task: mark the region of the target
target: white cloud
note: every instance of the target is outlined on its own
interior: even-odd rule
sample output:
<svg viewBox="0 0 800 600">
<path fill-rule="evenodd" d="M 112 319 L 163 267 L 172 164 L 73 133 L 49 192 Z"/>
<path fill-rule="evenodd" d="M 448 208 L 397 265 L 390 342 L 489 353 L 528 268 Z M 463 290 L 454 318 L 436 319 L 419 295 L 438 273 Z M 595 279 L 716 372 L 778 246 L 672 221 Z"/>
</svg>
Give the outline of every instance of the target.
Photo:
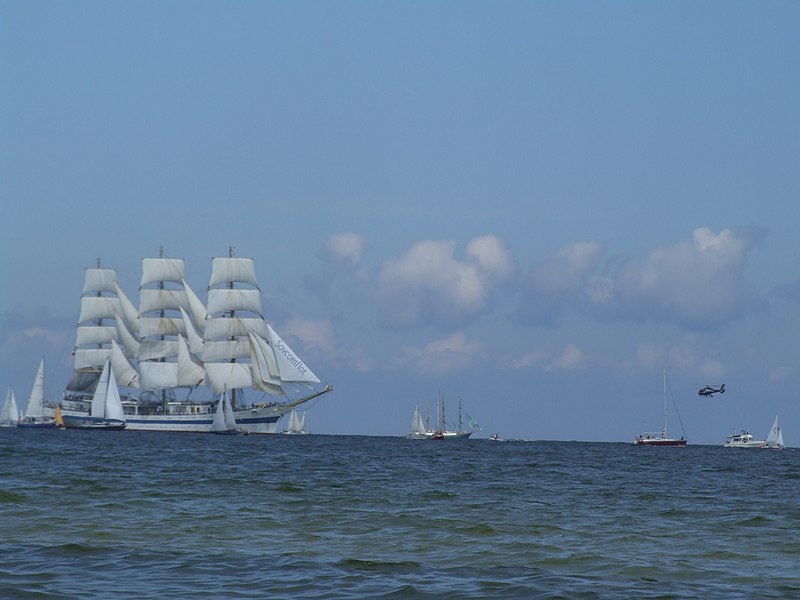
<svg viewBox="0 0 800 600">
<path fill-rule="evenodd" d="M 605 296 L 610 296 L 610 291 L 603 288 L 610 284 L 591 277 L 599 264 L 603 251 L 603 246 L 598 242 L 590 241 L 575 243 L 567 246 L 533 266 L 522 285 L 523 295 L 519 313 L 524 320 L 536 322 L 551 322 L 561 316 L 566 309 L 579 309 L 587 297 L 599 299 Z"/>
<path fill-rule="evenodd" d="M 731 318 L 745 305 L 753 301 L 745 288 L 743 274 L 748 251 L 752 248 L 752 239 L 745 234 L 737 234 L 726 229 L 715 235 L 708 227 L 694 230 L 692 239 L 680 242 L 671 247 L 653 249 L 642 262 L 628 261 L 617 271 L 613 287 L 618 305 L 634 315 L 661 320 L 671 319 L 699 324 L 708 324 Z"/>
<path fill-rule="evenodd" d="M 460 371 L 473 365 L 482 354 L 480 343 L 469 341 L 463 332 L 458 332 L 446 338 L 428 343 L 422 347 L 406 347 L 403 356 L 395 360 L 396 364 L 423 374 L 444 375 Z"/>
<path fill-rule="evenodd" d="M 546 367 L 545 370 L 549 371 L 557 369 L 564 370 L 572 370 L 581 367 L 584 363 L 584 352 L 574 344 L 570 344 L 565 347 L 560 356 L 556 358 L 553 362 Z"/>
<path fill-rule="evenodd" d="M 541 351 L 529 352 L 511 361 L 512 368 L 517 369 L 521 369 L 534 367 L 540 364 L 548 357 L 548 352 L 539 350 Z"/>
<path fill-rule="evenodd" d="M 513 263 L 502 241 L 492 236 L 484 236 L 473 240 L 468 244 L 465 261 L 454 257 L 455 243 L 451 241 L 437 241 L 429 240 L 417 242 L 399 257 L 385 262 L 379 272 L 376 295 L 385 321 L 395 325 L 415 325 L 424 322 L 456 322 L 466 317 L 477 315 L 487 307 L 487 300 L 494 284 L 507 280 L 514 272 Z"/>
<path fill-rule="evenodd" d="M 366 245 L 364 238 L 356 233 L 348 232 L 333 235 L 328 239 L 325 246 L 325 250 L 329 256 L 335 261 L 342 262 L 354 265 L 360 262 Z"/>
<path fill-rule="evenodd" d="M 282 329 L 283 334 L 290 335 L 300 340 L 303 345 L 303 350 L 317 349 L 328 355 L 332 354 L 335 346 L 332 326 L 329 321 L 323 320 L 315 321 L 301 318 L 296 316 L 284 325 Z"/>
</svg>

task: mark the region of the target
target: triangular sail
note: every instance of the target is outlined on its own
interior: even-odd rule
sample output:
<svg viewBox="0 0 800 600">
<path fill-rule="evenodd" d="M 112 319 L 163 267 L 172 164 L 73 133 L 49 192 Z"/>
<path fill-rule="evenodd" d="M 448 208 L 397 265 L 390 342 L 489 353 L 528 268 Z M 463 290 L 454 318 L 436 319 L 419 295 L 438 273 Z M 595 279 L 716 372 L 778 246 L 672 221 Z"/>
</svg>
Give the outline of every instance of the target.
<svg viewBox="0 0 800 600">
<path fill-rule="evenodd" d="M 212 423 L 212 431 L 217 432 L 221 432 L 227 429 L 225 421 L 225 410 L 224 405 L 227 398 L 227 392 L 224 390 L 220 396 Z"/>
<path fill-rule="evenodd" d="M 776 416 L 772 426 L 766 439 L 766 445 L 770 447 L 783 447 L 784 445 L 782 431 L 779 424 L 778 416 Z"/>
<path fill-rule="evenodd" d="M 20 418 L 20 414 L 13 389 L 9 387 L 2 410 L 0 413 L 0 423 L 4 423 L 10 425 L 16 425 Z"/>
<path fill-rule="evenodd" d="M 268 323 L 267 328 L 271 345 L 277 362 L 281 380 L 285 382 L 320 383 L 319 379 L 275 331 Z"/>
<path fill-rule="evenodd" d="M 108 387 L 105 399 L 104 415 L 104 419 L 125 421 L 125 417 L 116 381 L 113 364 L 108 363 L 109 374 Z"/>
<path fill-rule="evenodd" d="M 42 358 L 39 364 L 32 389 L 30 394 L 25 412 L 25 416 L 31 418 L 43 418 L 44 384 L 44 359 Z"/>
<path fill-rule="evenodd" d="M 106 360 L 91 402 L 90 415 L 96 418 L 106 418 L 106 398 L 109 392 L 111 370 L 110 361 Z"/>
<path fill-rule="evenodd" d="M 227 429 L 236 429 L 236 422 L 233 410 L 229 399 L 226 393 L 224 396 L 224 417 L 225 425 Z"/>
</svg>

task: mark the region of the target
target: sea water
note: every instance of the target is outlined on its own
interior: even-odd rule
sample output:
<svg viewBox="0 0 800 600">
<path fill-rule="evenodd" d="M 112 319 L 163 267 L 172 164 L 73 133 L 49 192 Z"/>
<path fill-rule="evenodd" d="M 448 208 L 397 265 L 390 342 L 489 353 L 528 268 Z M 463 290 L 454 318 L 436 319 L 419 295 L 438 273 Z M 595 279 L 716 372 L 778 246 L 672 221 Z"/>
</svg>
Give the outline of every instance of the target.
<svg viewBox="0 0 800 600">
<path fill-rule="evenodd" d="M 609 598 L 800 598 L 800 450 L 764 451 L 690 445 L 685 448 L 651 448 L 619 443 L 540 442 L 437 442 L 361 436 L 219 436 L 198 434 L 0 429 L 0 598 Z"/>
</svg>

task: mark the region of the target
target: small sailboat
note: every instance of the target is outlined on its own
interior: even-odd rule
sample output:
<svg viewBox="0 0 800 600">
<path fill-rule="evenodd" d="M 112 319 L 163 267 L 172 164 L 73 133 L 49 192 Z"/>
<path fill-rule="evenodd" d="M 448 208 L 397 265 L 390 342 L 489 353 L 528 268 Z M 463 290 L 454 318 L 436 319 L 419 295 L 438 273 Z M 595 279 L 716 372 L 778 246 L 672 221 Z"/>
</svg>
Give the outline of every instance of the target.
<svg viewBox="0 0 800 600">
<path fill-rule="evenodd" d="M 664 368 L 663 373 L 663 395 L 664 417 L 664 426 L 662 432 L 647 432 L 637 435 L 634 440 L 634 445 L 661 446 L 686 446 L 687 442 L 685 434 L 679 439 L 670 438 L 667 433 L 667 380 L 666 371 Z M 679 421 L 681 417 L 678 415 Z"/>
<path fill-rule="evenodd" d="M 43 416 L 44 390 L 44 360 L 43 357 L 40 361 L 28 402 L 24 415 L 18 422 L 18 427 L 39 428 L 55 428 L 56 424 L 54 418 Z"/>
<path fill-rule="evenodd" d="M 55 415 L 54 420 L 58 429 L 65 429 L 62 412 L 60 403 L 55 408 Z"/>
<path fill-rule="evenodd" d="M 767 449 L 784 449 L 784 444 L 782 430 L 779 424 L 778 416 L 776 416 L 766 440 L 762 448 Z"/>
<path fill-rule="evenodd" d="M 117 385 L 113 367 L 107 357 L 101 375 L 92 398 L 89 416 L 81 415 L 61 415 L 66 429 L 74 429 L 124 430 L 126 426 L 126 419 Z"/>
<path fill-rule="evenodd" d="M 211 433 L 223 435 L 245 435 L 250 432 L 237 426 L 233 410 L 227 392 L 226 388 L 221 395 L 220 399 L 217 404 L 217 407 L 211 427 Z"/>
<path fill-rule="evenodd" d="M 427 439 L 430 437 L 427 432 L 420 413 L 418 404 L 415 408 L 409 432 L 404 436 L 408 439 Z"/>
<path fill-rule="evenodd" d="M 0 427 L 16 427 L 20 418 L 20 414 L 13 389 L 9 387 L 4 403 L 0 412 Z"/>
<path fill-rule="evenodd" d="M 305 429 L 305 424 L 307 412 L 304 412 L 302 416 L 298 416 L 296 409 L 292 409 L 290 415 L 287 427 L 283 432 L 284 434 L 295 435 L 304 435 L 310 433 Z"/>
</svg>

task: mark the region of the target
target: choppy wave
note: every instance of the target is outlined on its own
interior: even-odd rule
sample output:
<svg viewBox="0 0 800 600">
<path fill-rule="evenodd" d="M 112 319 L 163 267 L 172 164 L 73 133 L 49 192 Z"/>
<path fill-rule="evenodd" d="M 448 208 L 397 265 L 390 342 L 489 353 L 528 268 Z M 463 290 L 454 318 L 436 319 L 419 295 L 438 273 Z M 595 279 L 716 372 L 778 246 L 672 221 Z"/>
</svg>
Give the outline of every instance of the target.
<svg viewBox="0 0 800 600">
<path fill-rule="evenodd" d="M 134 432 L 35 432 L 5 428 L 0 435 L 0 597 L 17 598 L 338 598 L 664 598 L 799 597 L 800 511 L 795 483 L 800 475 L 800 452 L 734 452 L 714 447 L 643 449 L 626 444 L 524 442 L 495 444 L 479 440 L 449 443 L 346 436 L 261 436 L 233 437 Z"/>
</svg>

